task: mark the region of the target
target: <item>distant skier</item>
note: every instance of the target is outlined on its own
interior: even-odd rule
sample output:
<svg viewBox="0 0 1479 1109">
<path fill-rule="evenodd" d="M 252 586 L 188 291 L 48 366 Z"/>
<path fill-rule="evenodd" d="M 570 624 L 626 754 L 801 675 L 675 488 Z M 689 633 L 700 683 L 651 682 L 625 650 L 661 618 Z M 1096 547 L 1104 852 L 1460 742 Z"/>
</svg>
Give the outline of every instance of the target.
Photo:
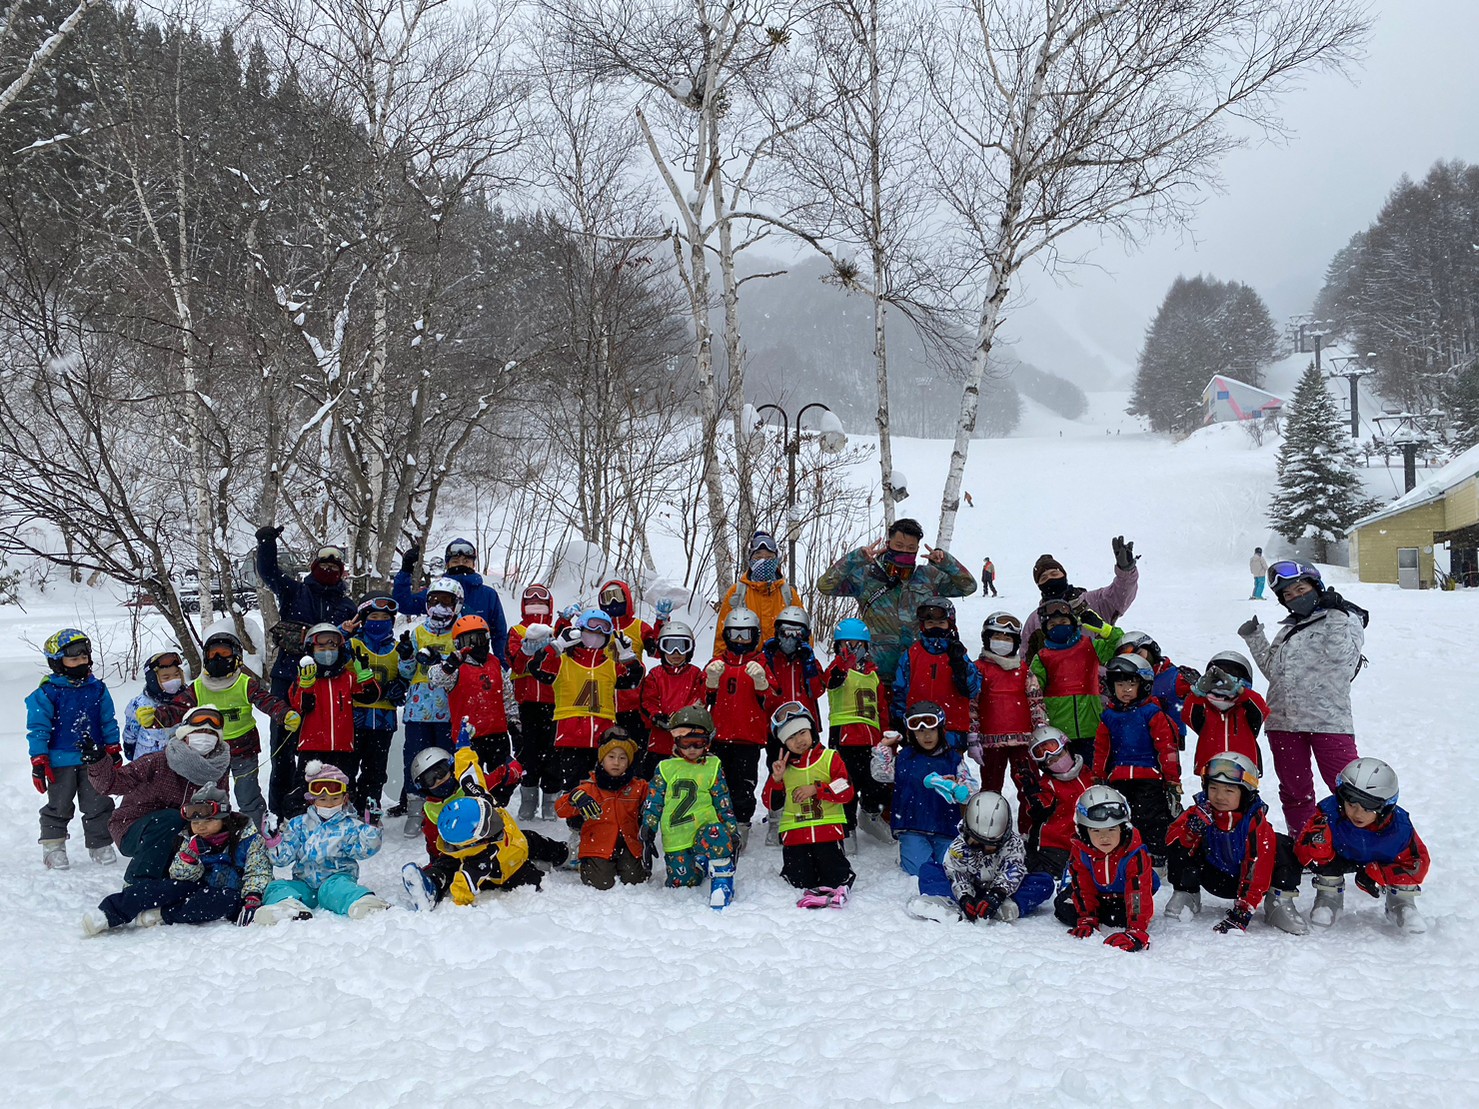
<svg viewBox="0 0 1479 1109">
<path fill-rule="evenodd" d="M 1264 599 L 1264 592 L 1269 565 L 1265 558 L 1261 547 L 1256 547 L 1253 555 L 1250 559 L 1249 568 L 1253 578 L 1253 589 L 1250 599 Z"/>
<path fill-rule="evenodd" d="M 981 572 L 982 593 L 994 597 L 998 596 L 998 592 L 994 584 L 996 572 L 992 559 L 988 556 L 983 561 Z"/>
</svg>

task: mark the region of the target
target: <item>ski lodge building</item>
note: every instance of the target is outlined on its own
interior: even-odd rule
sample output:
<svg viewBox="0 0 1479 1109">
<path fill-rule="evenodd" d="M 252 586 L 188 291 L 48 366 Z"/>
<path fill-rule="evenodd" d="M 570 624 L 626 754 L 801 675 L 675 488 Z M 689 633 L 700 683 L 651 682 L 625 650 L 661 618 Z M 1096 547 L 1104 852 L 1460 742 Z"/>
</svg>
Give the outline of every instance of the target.
<svg viewBox="0 0 1479 1109">
<path fill-rule="evenodd" d="M 1449 567 L 1446 576 L 1459 586 L 1479 587 L 1479 445 L 1465 451 L 1421 481 L 1414 489 L 1377 511 L 1354 523 L 1348 533 L 1350 562 L 1362 582 L 1395 583 L 1407 588 L 1433 588 L 1442 567 L 1435 567 L 1435 547 L 1447 546 Z"/>
<path fill-rule="evenodd" d="M 1205 423 L 1231 422 L 1261 418 L 1279 412 L 1285 404 L 1284 399 L 1272 393 L 1225 375 L 1213 375 L 1202 393 L 1202 401 L 1206 412 Z"/>
</svg>

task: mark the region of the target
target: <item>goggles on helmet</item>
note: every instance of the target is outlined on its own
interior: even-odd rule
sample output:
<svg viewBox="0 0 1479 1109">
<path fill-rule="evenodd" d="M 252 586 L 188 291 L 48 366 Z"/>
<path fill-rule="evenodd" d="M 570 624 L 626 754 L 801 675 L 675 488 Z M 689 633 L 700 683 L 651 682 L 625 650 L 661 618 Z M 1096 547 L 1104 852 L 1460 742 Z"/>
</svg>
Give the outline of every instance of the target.
<svg viewBox="0 0 1479 1109">
<path fill-rule="evenodd" d="M 343 782 L 330 778 L 323 778 L 310 781 L 307 785 L 307 791 L 314 796 L 330 796 L 342 794 L 347 792 L 347 786 Z"/>
<path fill-rule="evenodd" d="M 1110 821 L 1125 822 L 1129 821 L 1129 812 L 1127 804 L 1117 801 L 1106 801 L 1097 803 L 1084 810 L 1084 815 L 1087 819 L 1098 822 Z"/>
<path fill-rule="evenodd" d="M 625 593 L 620 586 L 615 585 L 611 585 L 602 591 L 599 598 L 601 602 L 621 601 L 625 600 Z"/>
<path fill-rule="evenodd" d="M 452 776 L 452 768 L 448 762 L 443 761 L 435 764 L 423 771 L 416 781 L 421 788 L 430 789 L 442 784 Z"/>
<path fill-rule="evenodd" d="M 235 658 L 237 653 L 235 648 L 228 643 L 220 642 L 209 644 L 204 655 L 207 659 L 220 658 Z"/>
<path fill-rule="evenodd" d="M 90 641 L 86 639 L 80 639 L 67 644 L 61 651 L 62 658 L 70 658 L 91 657 Z"/>
<path fill-rule="evenodd" d="M 1068 751 L 1068 746 L 1064 739 L 1057 736 L 1050 736 L 1033 743 L 1029 749 L 1029 756 L 1036 761 L 1045 763 Z"/>
<path fill-rule="evenodd" d="M 202 705 L 191 708 L 185 715 L 182 721 L 183 725 L 197 726 L 202 725 L 211 727 L 219 731 L 225 728 L 225 718 L 223 713 L 213 706 Z"/>
<path fill-rule="evenodd" d="M 780 705 L 771 716 L 771 725 L 773 729 L 778 729 L 786 723 L 796 719 L 804 719 L 809 722 L 813 722 L 813 717 L 810 711 L 800 701 L 789 701 Z"/>
<path fill-rule="evenodd" d="M 1379 813 L 1390 806 L 1390 801 L 1365 792 L 1347 783 L 1342 782 L 1337 787 L 1337 796 L 1341 802 L 1355 805 L 1369 812 Z"/>
<path fill-rule="evenodd" d="M 156 656 L 150 663 L 151 668 L 156 670 L 161 669 L 178 668 L 182 667 L 183 661 L 181 655 L 172 653 Z"/>
<path fill-rule="evenodd" d="M 1256 775 L 1249 772 L 1229 758 L 1213 756 L 1205 765 L 1202 776 L 1210 781 L 1218 781 L 1228 784 L 1237 784 L 1254 791 L 1259 790 L 1259 781 Z"/>
<path fill-rule="evenodd" d="M 181 805 L 181 817 L 187 821 L 211 819 L 221 816 L 223 812 L 222 806 L 218 802 L 212 801 L 188 801 Z"/>
<path fill-rule="evenodd" d="M 941 726 L 943 719 L 939 713 L 930 711 L 910 713 L 906 718 L 906 726 L 911 731 L 923 729 L 937 728 Z"/>
<path fill-rule="evenodd" d="M 755 634 L 754 629 L 747 627 L 743 628 L 729 628 L 724 630 L 723 635 L 726 641 L 744 645 L 749 645 L 754 642 Z"/>
<path fill-rule="evenodd" d="M 1267 576 L 1271 587 L 1277 590 L 1297 579 L 1303 578 L 1309 580 L 1314 584 L 1319 584 L 1320 578 L 1317 570 L 1295 560 L 1280 560 L 1270 565 Z"/>
<path fill-rule="evenodd" d="M 323 546 L 317 551 L 314 561 L 318 563 L 333 563 L 343 567 L 345 563 L 345 558 L 342 550 L 333 546 Z"/>
<path fill-rule="evenodd" d="M 614 624 L 609 616 L 603 613 L 588 614 L 579 621 L 580 630 L 598 632 L 608 636 L 614 634 Z"/>
<path fill-rule="evenodd" d="M 380 596 L 367 599 L 358 606 L 358 613 L 365 614 L 375 612 L 395 615 L 398 611 L 398 604 L 393 598 Z"/>
<path fill-rule="evenodd" d="M 311 642 L 311 646 L 328 648 L 341 646 L 343 641 L 342 635 L 337 632 L 330 632 L 325 631 L 319 633 L 312 638 Z"/>
<path fill-rule="evenodd" d="M 460 557 L 476 558 L 476 549 L 470 542 L 459 540 L 448 545 L 444 554 L 445 559 Z"/>
</svg>

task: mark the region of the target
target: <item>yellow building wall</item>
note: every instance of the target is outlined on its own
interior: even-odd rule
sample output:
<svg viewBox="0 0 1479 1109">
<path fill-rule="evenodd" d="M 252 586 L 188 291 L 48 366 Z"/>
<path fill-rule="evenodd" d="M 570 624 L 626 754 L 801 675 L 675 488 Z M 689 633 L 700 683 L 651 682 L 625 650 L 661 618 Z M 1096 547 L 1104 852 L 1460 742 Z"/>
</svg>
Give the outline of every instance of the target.
<svg viewBox="0 0 1479 1109">
<path fill-rule="evenodd" d="M 1355 545 L 1354 559 L 1361 582 L 1389 583 L 1396 584 L 1398 580 L 1397 552 L 1399 548 L 1416 547 L 1419 551 L 1420 578 L 1425 587 L 1430 587 L 1434 579 L 1433 554 L 1432 550 L 1434 533 L 1454 525 L 1446 522 L 1444 502 L 1438 501 L 1361 527 L 1352 535 Z"/>
<path fill-rule="evenodd" d="M 1451 530 L 1473 525 L 1479 522 L 1479 475 L 1461 483 L 1446 493 L 1446 528 Z"/>
</svg>

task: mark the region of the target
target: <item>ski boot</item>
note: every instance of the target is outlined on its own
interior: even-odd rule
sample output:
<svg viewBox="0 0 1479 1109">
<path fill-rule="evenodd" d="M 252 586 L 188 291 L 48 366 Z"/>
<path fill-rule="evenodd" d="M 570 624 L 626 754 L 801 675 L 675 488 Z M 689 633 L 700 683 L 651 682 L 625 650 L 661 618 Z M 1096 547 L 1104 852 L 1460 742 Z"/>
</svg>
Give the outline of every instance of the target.
<svg viewBox="0 0 1479 1109">
<path fill-rule="evenodd" d="M 1006 897 L 993 915 L 995 920 L 1008 923 L 1016 921 L 1020 916 L 1020 905 L 1011 897 Z"/>
<path fill-rule="evenodd" d="M 408 795 L 405 808 L 405 819 L 403 827 L 403 834 L 405 838 L 412 839 L 422 834 L 423 824 L 423 811 L 424 799 L 414 795 Z"/>
<path fill-rule="evenodd" d="M 845 886 L 839 886 L 834 888 L 823 887 L 821 892 L 829 894 L 827 907 L 834 909 L 843 909 L 849 901 L 849 889 Z"/>
<path fill-rule="evenodd" d="M 736 856 L 742 855 L 747 847 L 751 828 L 750 823 L 746 822 L 738 823 L 738 830 L 735 839 L 735 852 Z"/>
<path fill-rule="evenodd" d="M 1174 891 L 1165 908 L 1164 915 L 1169 919 L 1181 920 L 1183 912 L 1187 910 L 1194 916 L 1200 914 L 1201 910 L 1200 890 L 1188 891 Z"/>
<path fill-rule="evenodd" d="M 710 859 L 708 867 L 710 878 L 710 907 L 716 911 L 721 911 L 732 902 L 734 890 L 735 863 L 733 858 Z"/>
<path fill-rule="evenodd" d="M 1295 904 L 1298 892 L 1272 889 L 1264 900 L 1264 917 L 1266 923 L 1291 935 L 1306 935 L 1309 930 L 1309 925 Z"/>
<path fill-rule="evenodd" d="M 858 849 L 858 837 L 856 829 L 846 831 L 844 838 L 844 851 L 847 856 L 856 856 Z"/>
<path fill-rule="evenodd" d="M 89 853 L 92 862 L 99 865 L 111 865 L 117 862 L 117 856 L 112 845 L 106 845 L 90 848 Z"/>
<path fill-rule="evenodd" d="M 383 816 L 381 803 L 377 800 L 371 800 L 365 805 L 363 822 L 377 828 L 382 826 Z"/>
<path fill-rule="evenodd" d="M 558 819 L 555 809 L 556 795 L 547 791 L 543 795 L 541 803 L 539 818 L 543 820 L 552 822 Z"/>
<path fill-rule="evenodd" d="M 387 910 L 390 906 L 387 901 L 373 894 L 361 897 L 351 904 L 346 913 L 347 917 L 352 920 L 357 920 L 365 918 L 375 912 Z"/>
<path fill-rule="evenodd" d="M 1401 931 L 1411 934 L 1419 934 L 1427 932 L 1427 923 L 1415 904 L 1420 888 L 1415 887 L 1404 889 L 1387 888 L 1385 910 L 1387 917 L 1397 925 Z"/>
<path fill-rule="evenodd" d="M 863 811 L 859 811 L 857 819 L 858 829 L 883 843 L 892 843 L 893 839 L 891 830 L 888 823 L 881 814 Z"/>
<path fill-rule="evenodd" d="M 803 891 L 796 903 L 796 907 L 806 909 L 816 909 L 825 908 L 829 902 L 830 888 L 810 888 Z"/>
<path fill-rule="evenodd" d="M 776 809 L 769 811 L 765 821 L 766 829 L 764 843 L 768 846 L 775 846 L 779 844 L 779 826 L 782 810 Z"/>
<path fill-rule="evenodd" d="M 1309 919 L 1311 924 L 1320 927 L 1330 927 L 1343 908 L 1344 879 L 1338 876 L 1334 877 L 1315 876 L 1313 880 L 1315 899 Z"/>
<path fill-rule="evenodd" d="M 69 869 L 70 864 L 66 849 L 65 839 L 41 840 L 40 842 L 43 852 L 43 862 L 46 868 L 52 870 L 64 870 Z"/>
<path fill-rule="evenodd" d="M 906 913 L 915 919 L 946 923 L 955 923 L 963 920 L 963 915 L 955 901 L 948 897 L 929 895 L 921 895 L 911 898 L 906 904 Z"/>
<path fill-rule="evenodd" d="M 83 915 L 81 922 L 83 933 L 88 936 L 94 936 L 110 930 L 111 926 L 105 912 L 100 908 L 94 908 L 86 911 Z"/>
<path fill-rule="evenodd" d="M 312 919 L 313 913 L 305 903 L 296 898 L 289 897 L 260 907 L 253 920 L 254 925 L 271 926 L 283 921 Z"/>
<path fill-rule="evenodd" d="M 517 819 L 520 824 L 534 820 L 539 814 L 539 796 L 540 792 L 538 786 L 520 786 L 520 802 Z"/>
<path fill-rule="evenodd" d="M 410 899 L 410 907 L 412 911 L 429 911 L 436 907 L 439 899 L 437 887 L 421 868 L 412 863 L 406 863 L 401 870 L 403 885 Z"/>
</svg>

